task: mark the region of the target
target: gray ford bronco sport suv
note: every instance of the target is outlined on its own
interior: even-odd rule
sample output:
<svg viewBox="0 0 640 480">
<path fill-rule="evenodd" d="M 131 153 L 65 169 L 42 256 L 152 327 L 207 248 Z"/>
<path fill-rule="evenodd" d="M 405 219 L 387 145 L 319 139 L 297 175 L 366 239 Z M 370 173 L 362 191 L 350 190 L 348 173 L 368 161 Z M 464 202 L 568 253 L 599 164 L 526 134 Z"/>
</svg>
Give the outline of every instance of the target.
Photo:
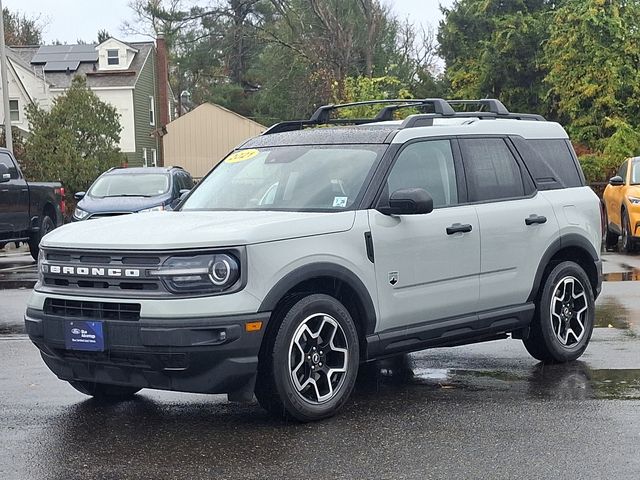
<svg viewBox="0 0 640 480">
<path fill-rule="evenodd" d="M 355 120 L 335 118 L 342 106 L 322 106 L 311 119 L 281 123 L 239 147 L 210 172 L 173 212 L 142 213 L 67 225 L 48 234 L 41 242 L 38 283 L 27 305 L 26 329 L 50 370 L 84 394 L 110 399 L 127 398 L 144 388 L 206 393 L 227 393 L 231 400 L 257 399 L 268 411 L 306 421 L 329 417 L 348 400 L 361 364 L 375 359 L 435 347 L 454 346 L 509 337 L 522 340 L 533 357 L 544 362 L 568 362 L 582 356 L 594 327 L 594 300 L 601 288 L 601 214 L 599 200 L 586 183 L 564 128 L 535 115 L 510 113 L 498 100 L 450 101 L 430 99 L 364 102 L 383 106 L 375 118 Z M 396 122 L 394 112 L 410 107 L 420 112 Z M 462 104 L 465 110 L 473 103 L 480 112 L 457 111 L 452 107 Z"/>
</svg>

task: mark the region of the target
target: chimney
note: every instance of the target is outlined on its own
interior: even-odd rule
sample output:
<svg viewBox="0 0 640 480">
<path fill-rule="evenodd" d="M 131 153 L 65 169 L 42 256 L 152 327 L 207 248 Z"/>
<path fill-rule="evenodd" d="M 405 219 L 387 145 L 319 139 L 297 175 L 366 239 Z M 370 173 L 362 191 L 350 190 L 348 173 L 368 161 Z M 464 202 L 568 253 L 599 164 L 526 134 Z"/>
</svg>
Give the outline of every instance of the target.
<svg viewBox="0 0 640 480">
<path fill-rule="evenodd" d="M 156 45 L 157 59 L 156 64 L 158 84 L 158 93 L 157 97 L 158 111 L 157 127 L 160 131 L 169 121 L 169 89 L 168 85 L 169 79 L 168 54 L 164 36 L 161 33 L 156 39 Z M 161 136 L 158 137 L 159 145 L 158 166 L 164 165 L 164 160 L 163 141 Z"/>
</svg>

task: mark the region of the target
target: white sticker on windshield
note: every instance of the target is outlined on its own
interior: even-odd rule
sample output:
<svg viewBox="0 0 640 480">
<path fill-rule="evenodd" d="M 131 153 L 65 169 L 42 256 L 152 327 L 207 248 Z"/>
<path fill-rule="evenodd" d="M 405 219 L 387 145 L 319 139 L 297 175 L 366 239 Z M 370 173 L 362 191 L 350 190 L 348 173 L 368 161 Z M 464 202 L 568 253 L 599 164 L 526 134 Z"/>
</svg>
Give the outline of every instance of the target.
<svg viewBox="0 0 640 480">
<path fill-rule="evenodd" d="M 343 208 L 347 206 L 347 203 L 348 197 L 334 197 L 333 206 L 334 207 L 339 207 Z"/>
</svg>

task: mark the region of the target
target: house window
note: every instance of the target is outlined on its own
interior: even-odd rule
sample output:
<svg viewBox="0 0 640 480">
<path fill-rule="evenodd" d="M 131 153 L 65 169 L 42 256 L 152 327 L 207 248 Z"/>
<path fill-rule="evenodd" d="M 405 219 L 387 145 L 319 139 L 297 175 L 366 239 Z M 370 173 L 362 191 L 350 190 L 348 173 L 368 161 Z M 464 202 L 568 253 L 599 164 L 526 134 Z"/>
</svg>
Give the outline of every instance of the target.
<svg viewBox="0 0 640 480">
<path fill-rule="evenodd" d="M 108 65 L 119 65 L 119 50 L 115 49 L 111 50 L 107 50 L 107 61 Z"/>
<path fill-rule="evenodd" d="M 154 167 L 158 166 L 157 165 L 157 153 L 156 149 L 151 149 L 152 165 Z"/>
<path fill-rule="evenodd" d="M 20 116 L 19 101 L 16 99 L 12 100 L 9 100 L 10 120 L 13 122 L 20 122 Z"/>
<path fill-rule="evenodd" d="M 149 121 L 151 126 L 155 126 L 155 106 L 154 97 L 150 95 L 149 100 Z"/>
<path fill-rule="evenodd" d="M 143 148 L 143 165 L 144 167 L 148 167 L 148 159 L 147 148 Z"/>
</svg>

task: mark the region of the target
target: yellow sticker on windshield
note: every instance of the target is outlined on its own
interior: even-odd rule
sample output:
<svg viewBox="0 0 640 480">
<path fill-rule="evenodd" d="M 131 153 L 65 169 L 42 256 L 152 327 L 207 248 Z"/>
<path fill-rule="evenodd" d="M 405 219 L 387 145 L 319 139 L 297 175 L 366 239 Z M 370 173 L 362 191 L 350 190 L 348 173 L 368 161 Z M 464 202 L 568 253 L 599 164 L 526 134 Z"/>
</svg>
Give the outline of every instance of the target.
<svg viewBox="0 0 640 480">
<path fill-rule="evenodd" d="M 235 152 L 226 158 L 225 161 L 227 163 L 236 163 L 252 159 L 260 153 L 258 149 L 249 149 L 245 150 L 242 150 Z"/>
</svg>

